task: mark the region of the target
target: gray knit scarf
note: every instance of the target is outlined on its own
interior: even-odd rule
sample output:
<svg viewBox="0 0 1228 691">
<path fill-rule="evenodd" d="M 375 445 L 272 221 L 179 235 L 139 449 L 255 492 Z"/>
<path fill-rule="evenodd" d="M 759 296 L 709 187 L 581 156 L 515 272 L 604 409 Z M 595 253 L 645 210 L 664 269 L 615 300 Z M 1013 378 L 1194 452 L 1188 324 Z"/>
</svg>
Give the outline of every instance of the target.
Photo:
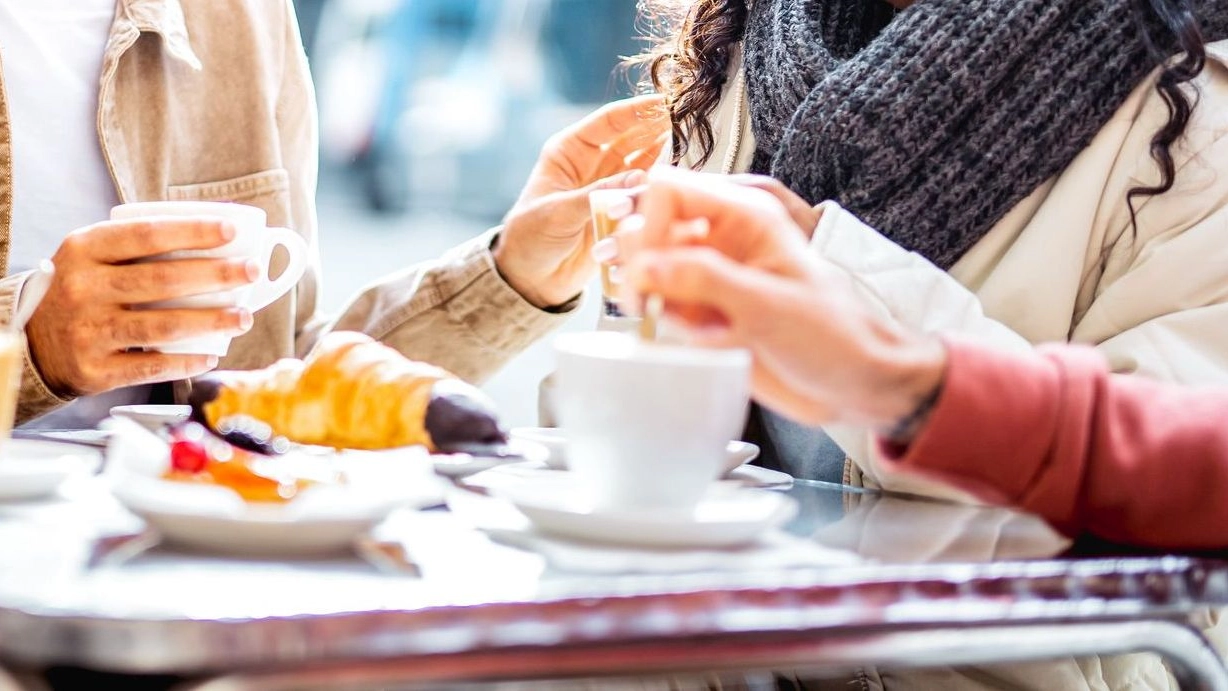
<svg viewBox="0 0 1228 691">
<path fill-rule="evenodd" d="M 757 143 L 754 170 L 775 176 L 812 203 L 833 198 L 901 245 L 948 269 L 1017 203 L 1072 161 L 1156 64 L 1145 43 L 1131 0 L 922 0 L 899 14 L 883 0 L 754 0 L 744 42 L 750 111 Z M 1207 41 L 1228 37 L 1228 0 L 1198 0 Z"/>
</svg>

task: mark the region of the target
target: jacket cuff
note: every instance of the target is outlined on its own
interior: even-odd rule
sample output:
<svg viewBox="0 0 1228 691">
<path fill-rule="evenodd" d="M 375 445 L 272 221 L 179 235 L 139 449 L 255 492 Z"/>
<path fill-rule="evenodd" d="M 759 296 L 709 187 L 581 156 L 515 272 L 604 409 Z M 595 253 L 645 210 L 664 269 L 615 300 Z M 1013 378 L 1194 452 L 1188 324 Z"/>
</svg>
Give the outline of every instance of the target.
<svg viewBox="0 0 1228 691">
<path fill-rule="evenodd" d="M 1060 409 L 1061 375 L 1055 364 L 1034 354 L 1021 355 L 993 349 L 976 342 L 948 335 L 943 339 L 950 355 L 942 392 L 923 430 L 907 448 L 880 442 L 877 452 L 896 469 L 919 473 L 969 492 L 984 500 L 999 503 L 1019 503 L 1035 483 L 1037 472 L 1051 452 L 1055 416 Z M 992 423 L 985 423 L 986 410 L 993 410 Z"/>
<path fill-rule="evenodd" d="M 454 269 L 441 278 L 442 293 L 453 296 L 443 304 L 450 320 L 463 324 L 483 346 L 497 352 L 519 352 L 564 323 L 576 310 L 581 302 L 582 294 L 562 305 L 543 310 L 530 303 L 505 281 L 497 269 L 491 249 L 501 230 L 497 227 L 454 249 L 447 264 Z"/>
<path fill-rule="evenodd" d="M 16 408 L 15 425 L 19 425 L 29 420 L 69 403 L 72 399 L 59 396 L 50 390 L 34 363 L 27 340 L 24 346 L 21 379 Z M 0 278 L 0 321 L 5 326 L 12 323 L 20 295 L 30 274 L 29 271 Z"/>
</svg>

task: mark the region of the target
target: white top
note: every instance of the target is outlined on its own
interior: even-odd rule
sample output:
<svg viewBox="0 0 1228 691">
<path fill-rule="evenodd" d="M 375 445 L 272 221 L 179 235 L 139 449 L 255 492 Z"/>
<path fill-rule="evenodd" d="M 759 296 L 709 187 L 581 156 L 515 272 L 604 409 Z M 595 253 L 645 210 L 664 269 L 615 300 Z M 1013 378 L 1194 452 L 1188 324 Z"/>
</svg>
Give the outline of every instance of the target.
<svg viewBox="0 0 1228 691">
<path fill-rule="evenodd" d="M 749 172 L 755 149 L 755 142 L 750 122 L 740 43 L 731 52 L 728 79 L 717 106 L 709 115 L 714 137 L 714 149 L 708 161 L 703 166 L 698 165 L 700 150 L 698 146 L 692 146 L 682 160 L 682 166 L 710 173 L 735 174 Z"/>
<path fill-rule="evenodd" d="M 38 259 L 50 257 L 70 230 L 107 219 L 110 208 L 119 202 L 102 154 L 97 133 L 98 89 L 104 51 L 115 10 L 116 0 L 0 0 L 0 54 L 12 128 L 14 190 L 10 273 L 32 268 Z"/>
<path fill-rule="evenodd" d="M 119 201 L 102 153 L 97 132 L 98 92 L 104 52 L 116 8 L 116 0 L 0 0 L 0 57 L 11 124 L 13 155 L 13 209 L 9 272 L 14 273 L 32 268 L 39 259 L 52 256 L 68 232 L 109 218 L 109 209 Z M 111 405 L 148 401 L 148 387 L 138 387 L 82 399 L 33 423 L 37 427 L 89 427 L 105 416 Z"/>
</svg>

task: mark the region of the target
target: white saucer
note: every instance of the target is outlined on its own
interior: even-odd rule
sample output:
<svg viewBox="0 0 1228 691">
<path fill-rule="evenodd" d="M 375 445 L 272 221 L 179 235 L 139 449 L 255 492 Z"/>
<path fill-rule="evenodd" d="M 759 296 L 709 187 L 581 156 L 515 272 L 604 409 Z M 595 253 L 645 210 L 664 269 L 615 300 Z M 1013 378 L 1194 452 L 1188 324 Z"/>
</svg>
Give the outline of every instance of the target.
<svg viewBox="0 0 1228 691">
<path fill-rule="evenodd" d="M 726 473 L 725 479 L 737 481 L 748 487 L 767 489 L 784 490 L 790 489 L 794 484 L 794 478 L 789 474 L 776 470 L 749 464 L 744 464 Z"/>
<path fill-rule="evenodd" d="M 112 407 L 109 412 L 112 416 L 128 418 L 155 432 L 165 426 L 179 423 L 187 420 L 191 412 L 190 406 L 184 405 L 126 405 Z"/>
<path fill-rule="evenodd" d="M 547 466 L 554 469 L 567 469 L 566 440 L 560 428 L 524 427 L 512 429 L 509 436 L 514 440 L 522 440 L 536 443 L 547 450 L 549 455 L 545 459 Z M 740 441 L 732 441 L 727 445 L 724 472 L 729 473 L 758 457 L 760 450 L 758 446 L 752 443 Z"/>
<path fill-rule="evenodd" d="M 661 548 L 693 548 L 738 546 L 755 542 L 767 531 L 780 526 L 793 518 L 798 510 L 796 501 L 784 493 L 735 487 L 723 483 L 714 485 L 707 497 L 692 511 L 638 509 L 622 511 L 595 511 L 572 478 L 561 473 L 558 477 L 543 481 L 509 486 L 498 490 L 498 494 L 510 501 L 540 532 L 582 541 Z"/>
<path fill-rule="evenodd" d="M 3 442 L 0 448 L 0 500 L 12 501 L 41 499 L 53 494 L 64 481 L 75 475 L 85 475 L 96 471 L 101 460 L 99 455 L 79 445 L 46 441 L 11 439 Z"/>
</svg>

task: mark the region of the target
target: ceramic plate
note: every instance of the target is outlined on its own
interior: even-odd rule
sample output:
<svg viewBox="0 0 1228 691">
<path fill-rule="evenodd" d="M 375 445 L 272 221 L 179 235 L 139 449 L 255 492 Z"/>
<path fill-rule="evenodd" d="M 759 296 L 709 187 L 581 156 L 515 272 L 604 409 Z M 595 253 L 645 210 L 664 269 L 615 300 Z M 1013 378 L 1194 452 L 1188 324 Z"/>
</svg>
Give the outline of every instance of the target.
<svg viewBox="0 0 1228 691">
<path fill-rule="evenodd" d="M 53 494 L 64 481 L 71 477 L 96 472 L 101 459 L 99 455 L 80 445 L 46 441 L 11 439 L 0 445 L 0 499 L 9 501 L 42 499 Z"/>
<path fill-rule="evenodd" d="M 299 557 L 338 554 L 351 550 L 356 539 L 367 533 L 387 516 L 392 507 L 366 516 L 318 518 L 282 518 L 272 515 L 263 517 L 250 516 L 230 517 L 151 511 L 129 506 L 130 510 L 145 521 L 167 543 L 203 552 L 237 556 L 271 558 Z"/>
<path fill-rule="evenodd" d="M 596 510 L 585 500 L 583 492 L 569 475 L 561 474 L 548 480 L 509 486 L 497 490 L 498 495 L 508 500 L 541 532 L 576 540 L 645 547 L 691 548 L 738 546 L 754 542 L 766 532 L 780 526 L 793 518 L 797 511 L 796 501 L 783 493 L 731 486 L 725 483 L 715 484 L 710 492 L 693 511 L 636 509 L 623 511 Z"/>
<path fill-rule="evenodd" d="M 130 421 L 123 420 L 113 426 L 115 433 L 108 451 L 108 475 L 114 495 L 124 507 L 147 522 L 167 542 L 202 551 L 245 556 L 270 557 L 312 556 L 349 550 L 354 542 L 398 508 L 414 508 L 442 503 L 443 492 L 424 447 L 411 447 L 381 452 L 353 451 L 323 454 L 314 450 L 292 451 L 276 461 L 293 466 L 298 476 L 329 477 L 339 472 L 347 478 L 341 483 L 327 482 L 308 488 L 286 504 L 244 501 L 235 491 L 220 486 L 167 480 L 162 477 L 169 463 L 169 451 L 166 442 Z"/>
<path fill-rule="evenodd" d="M 563 469 L 567 468 L 566 457 L 566 441 L 560 428 L 526 428 L 515 428 L 509 433 L 513 440 L 521 440 L 536 443 L 548 452 L 545 462 L 550 468 Z M 727 446 L 724 469 L 727 474 L 758 457 L 760 451 L 759 447 L 752 443 L 732 440 Z"/>
<path fill-rule="evenodd" d="M 542 445 L 527 439 L 511 438 L 506 447 L 506 455 L 490 456 L 467 454 L 436 454 L 431 456 L 435 472 L 443 477 L 460 478 L 471 476 L 494 468 L 528 462 L 547 465 L 551 452 Z"/>
<path fill-rule="evenodd" d="M 736 481 L 747 487 L 780 490 L 790 489 L 794 484 L 794 478 L 789 474 L 776 470 L 748 464 L 744 464 L 727 473 L 724 479 Z"/>
<path fill-rule="evenodd" d="M 187 420 L 191 412 L 190 406 L 184 405 L 127 405 L 112 407 L 109 412 L 113 416 L 130 419 L 151 430 L 158 430 L 165 426 L 179 423 Z"/>
</svg>

